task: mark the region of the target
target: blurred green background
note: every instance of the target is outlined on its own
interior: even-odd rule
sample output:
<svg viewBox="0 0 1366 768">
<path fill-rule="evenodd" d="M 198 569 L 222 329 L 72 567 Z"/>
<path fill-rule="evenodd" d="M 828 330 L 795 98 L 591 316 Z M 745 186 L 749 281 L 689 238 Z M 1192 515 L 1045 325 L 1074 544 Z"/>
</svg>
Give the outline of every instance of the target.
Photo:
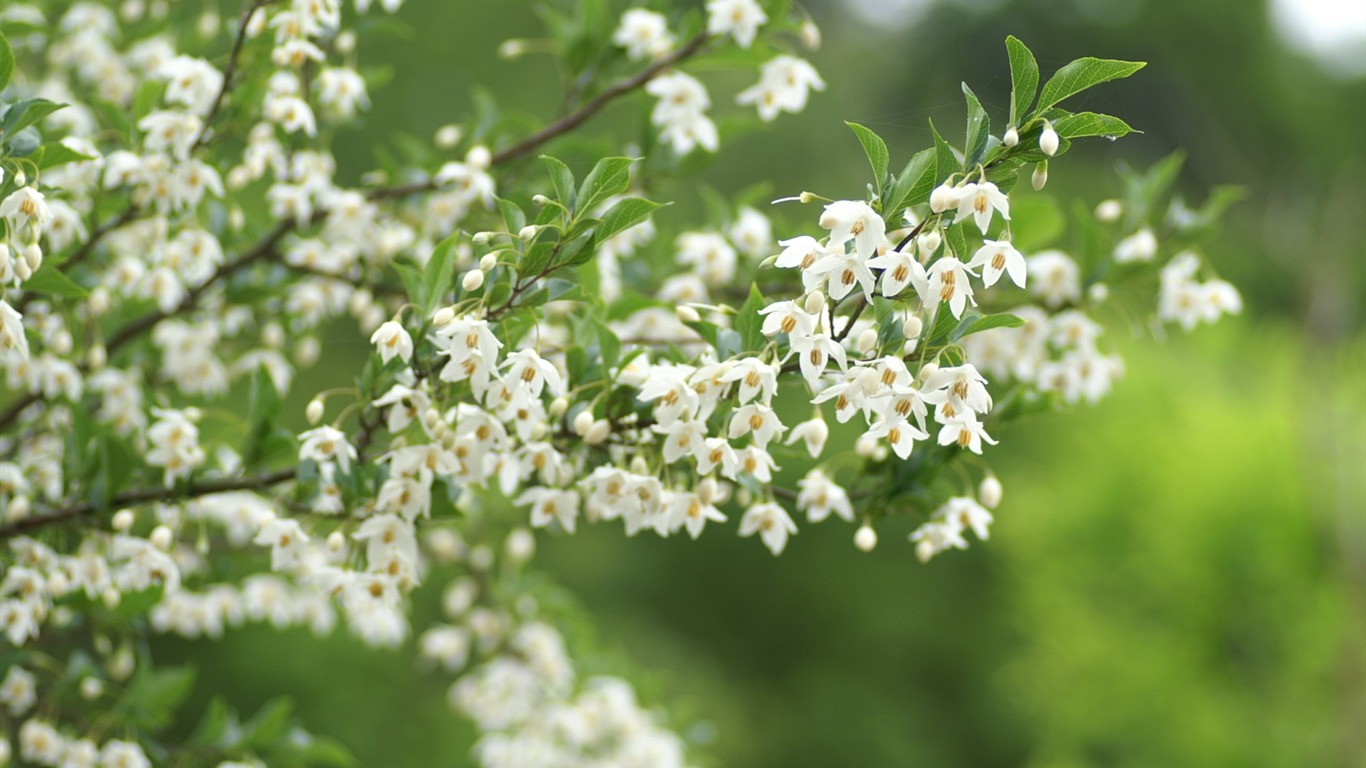
<svg viewBox="0 0 1366 768">
<path fill-rule="evenodd" d="M 848 525 L 805 526 L 780 559 L 721 529 L 699 540 L 624 539 L 617 527 L 588 528 L 572 539 L 541 538 L 539 565 L 572 592 L 597 625 L 596 647 L 641 672 L 648 701 L 664 704 L 713 765 L 798 768 L 808 766 L 1366 766 L 1366 344 L 1360 313 L 1366 283 L 1365 80 L 1338 54 L 1335 71 L 1285 43 L 1280 17 L 1257 0 L 1035 0 L 972 2 L 807 2 L 826 35 L 811 59 L 831 86 L 802 114 L 727 142 L 702 177 L 724 192 L 767 181 L 775 197 L 808 189 L 832 196 L 860 195 L 867 166 L 842 120 L 862 122 L 885 136 L 897 165 L 927 141 L 926 117 L 956 127 L 962 117 L 958 80 L 967 80 L 995 115 L 1003 114 L 1010 88 L 1002 41 L 1012 33 L 1032 46 L 1045 73 L 1082 54 L 1148 60 L 1151 66 L 1129 81 L 1099 89 L 1085 106 L 1119 115 L 1146 133 L 1111 144 L 1095 141 L 1054 165 L 1050 190 L 1092 204 L 1116 190 L 1115 163 L 1147 164 L 1180 146 L 1190 155 L 1180 186 L 1196 201 L 1214 184 L 1239 183 L 1248 192 L 1208 255 L 1246 294 L 1244 317 L 1162 342 L 1110 330 L 1128 362 L 1128 376 L 1101 406 L 1037 419 L 1006 432 L 990 457 L 1007 490 L 990 543 L 922 565 L 891 526 L 872 555 L 855 552 Z M 197 659 L 203 692 L 222 690 L 246 710 L 278 693 L 292 693 L 309 728 L 338 735 L 367 766 L 467 765 L 470 730 L 445 704 L 445 681 L 415 666 L 410 653 L 368 652 L 351 642 L 246 629 L 216 644 L 161 643 L 161 655 Z M 484 84 L 504 107 L 549 117 L 559 87 L 549 58 L 498 59 L 499 41 L 542 34 L 531 4 L 522 0 L 410 0 L 400 16 L 417 32 L 380 35 L 362 47 L 363 63 L 394 68 L 364 129 L 343 137 L 338 149 L 343 175 L 371 166 L 375 146 L 401 131 L 427 138 L 438 125 L 467 118 L 474 84 Z M 615 106 L 590 126 L 633 135 L 644 101 Z M 666 229 L 696 215 L 698 201 L 680 186 L 680 204 L 660 217 Z M 719 85 L 716 113 L 738 113 Z"/>
</svg>

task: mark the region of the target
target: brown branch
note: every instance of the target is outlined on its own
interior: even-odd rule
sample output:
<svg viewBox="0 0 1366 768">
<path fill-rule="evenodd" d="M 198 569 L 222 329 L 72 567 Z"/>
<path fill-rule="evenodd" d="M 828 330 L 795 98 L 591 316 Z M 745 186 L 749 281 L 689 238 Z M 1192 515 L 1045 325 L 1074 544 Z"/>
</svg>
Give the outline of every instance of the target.
<svg viewBox="0 0 1366 768">
<path fill-rule="evenodd" d="M 0 527 L 0 539 L 5 539 L 52 524 L 82 518 L 100 509 L 108 509 L 159 500 L 186 500 L 219 493 L 242 490 L 258 490 L 292 480 L 296 474 L 296 469 L 290 468 L 255 476 L 216 479 L 188 485 L 181 490 L 158 487 L 137 488 L 117 494 L 111 498 L 107 504 L 98 506 L 90 502 L 81 502 L 16 520 Z"/>
<path fill-rule="evenodd" d="M 228 61 L 223 70 L 223 81 L 208 112 L 205 116 L 199 134 L 191 147 L 191 152 L 205 143 L 214 121 L 220 111 L 233 84 L 233 81 L 247 34 L 248 26 L 252 17 L 261 7 L 275 2 L 275 0 L 253 0 L 242 14 L 239 21 L 237 33 L 230 52 Z"/>
</svg>

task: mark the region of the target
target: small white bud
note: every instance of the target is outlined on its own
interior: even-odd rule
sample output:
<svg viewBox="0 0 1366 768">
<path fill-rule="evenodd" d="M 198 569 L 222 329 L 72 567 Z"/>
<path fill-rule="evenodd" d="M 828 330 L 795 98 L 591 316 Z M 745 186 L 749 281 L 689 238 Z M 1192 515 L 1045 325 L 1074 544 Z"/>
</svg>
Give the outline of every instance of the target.
<svg viewBox="0 0 1366 768">
<path fill-rule="evenodd" d="M 876 547 L 878 539 L 876 532 L 871 526 L 865 523 L 856 532 L 854 539 L 854 543 L 857 549 L 863 552 L 870 552 Z"/>
<path fill-rule="evenodd" d="M 321 352 L 321 342 L 315 337 L 308 337 L 299 341 L 295 348 L 295 359 L 300 366 L 307 367 L 311 366 L 317 362 Z"/>
<path fill-rule="evenodd" d="M 567 399 L 563 395 L 553 399 L 550 404 L 548 410 L 548 415 L 552 418 L 557 419 L 563 416 L 567 411 L 569 403 Z"/>
<path fill-rule="evenodd" d="M 111 301 L 109 290 L 104 286 L 98 286 L 92 290 L 87 301 L 87 305 L 93 316 L 102 316 L 108 311 Z"/>
<path fill-rule="evenodd" d="M 824 293 L 820 291 L 814 291 L 808 294 L 804 302 L 804 308 L 808 314 L 814 315 L 818 315 L 823 312 L 826 306 L 826 299 Z"/>
<path fill-rule="evenodd" d="M 1089 287 L 1087 293 L 1088 297 L 1092 302 L 1099 303 L 1106 301 L 1109 297 L 1110 293 L 1107 285 L 1103 283 L 1095 283 Z"/>
<path fill-rule="evenodd" d="M 463 131 L 459 125 L 452 124 L 448 124 L 439 128 L 436 132 L 434 138 L 434 142 L 435 146 L 441 149 L 450 149 L 458 145 L 463 135 Z"/>
<path fill-rule="evenodd" d="M 918 340 L 914 339 L 904 341 L 902 348 L 902 356 L 908 356 L 914 353 L 918 346 Z"/>
<path fill-rule="evenodd" d="M 611 430 L 611 426 L 609 422 L 605 420 L 597 420 L 591 424 L 591 426 L 583 436 L 584 441 L 592 446 L 604 442 L 610 434 Z"/>
<path fill-rule="evenodd" d="M 466 156 L 466 163 L 477 168 L 484 169 L 488 168 L 492 161 L 492 153 L 486 146 L 480 145 L 476 145 L 469 150 Z"/>
<path fill-rule="evenodd" d="M 695 491 L 699 500 L 704 504 L 711 504 L 718 499 L 720 493 L 720 489 L 716 480 L 710 476 L 703 479 L 696 487 Z"/>
<path fill-rule="evenodd" d="M 317 425 L 324 416 L 325 408 L 323 400 L 319 397 L 315 397 L 307 404 L 305 413 L 307 421 L 311 425 Z"/>
<path fill-rule="evenodd" d="M 508 558 L 516 563 L 523 563 L 531 559 L 535 551 L 535 540 L 533 534 L 525 528 L 518 528 L 510 533 L 504 543 L 505 552 Z"/>
<path fill-rule="evenodd" d="M 1051 157 L 1055 155 L 1059 148 L 1060 139 L 1050 122 L 1045 121 L 1045 127 L 1040 136 L 1039 143 L 1040 150 L 1047 156 Z"/>
<path fill-rule="evenodd" d="M 1045 187 L 1048 179 L 1048 165 L 1046 160 L 1037 164 L 1031 177 L 1031 183 L 1034 190 L 1039 191 Z"/>
<path fill-rule="evenodd" d="M 111 520 L 111 527 L 115 532 L 122 533 L 127 533 L 132 527 L 135 521 L 135 515 L 133 511 L 129 509 L 123 509 L 115 513 Z"/>
<path fill-rule="evenodd" d="M 248 168 L 244 166 L 236 166 L 229 170 L 225 180 L 227 187 L 231 190 L 240 190 L 246 187 L 251 181 L 251 174 Z"/>
<path fill-rule="evenodd" d="M 107 349 L 102 343 L 96 343 L 91 346 L 87 353 L 87 359 L 89 366 L 92 371 L 97 371 L 103 368 L 107 361 Z"/>
<path fill-rule="evenodd" d="M 822 40 L 821 31 L 814 21 L 808 18 L 803 22 L 800 32 L 803 43 L 808 49 L 814 51 L 820 48 Z"/>
<path fill-rule="evenodd" d="M 979 499 L 983 505 L 989 509 L 994 509 L 1000 504 L 1003 493 L 1002 485 L 998 478 L 993 474 L 985 477 L 979 486 L 978 495 Z"/>
<path fill-rule="evenodd" d="M 424 540 L 428 549 L 437 561 L 445 563 L 454 562 L 460 554 L 463 543 L 460 538 L 455 532 L 445 528 L 440 528 L 429 532 L 425 535 Z"/>
<path fill-rule="evenodd" d="M 14 174 L 14 181 L 16 185 L 21 187 L 27 185 L 27 180 L 26 173 L 22 170 L 17 170 Z"/>
<path fill-rule="evenodd" d="M 498 259 L 497 255 L 493 253 L 483 255 L 479 262 L 479 269 L 486 273 L 494 269 L 498 263 Z"/>
<path fill-rule="evenodd" d="M 871 458 L 877 453 L 877 444 L 876 440 L 865 435 L 857 439 L 855 446 L 856 454 L 861 457 L 866 458 Z"/>
<path fill-rule="evenodd" d="M 937 230 L 933 230 L 921 235 L 917 238 L 921 254 L 926 257 L 931 255 L 938 250 L 942 242 L 942 234 Z"/>
<path fill-rule="evenodd" d="M 163 551 L 168 551 L 173 543 L 173 535 L 169 527 L 162 525 L 158 525 L 151 533 L 149 540 L 154 547 Z"/>
<path fill-rule="evenodd" d="M 228 214 L 228 226 L 233 231 L 240 231 L 245 227 L 246 221 L 244 211 L 239 207 L 233 207 Z"/>
<path fill-rule="evenodd" d="M 52 598 L 60 598 L 69 593 L 71 585 L 69 580 L 63 571 L 59 570 L 55 570 L 48 576 L 47 583 L 47 589 Z"/>
<path fill-rule="evenodd" d="M 917 543 L 915 549 L 917 559 L 922 563 L 927 563 L 933 556 L 935 552 L 933 544 L 927 539 L 923 539 Z"/>
<path fill-rule="evenodd" d="M 929 362 L 922 367 L 919 372 L 918 379 L 923 382 L 938 372 L 939 368 L 938 364 L 934 362 Z"/>
<path fill-rule="evenodd" d="M 130 646 L 124 644 L 112 655 L 108 662 L 108 669 L 110 676 L 119 681 L 125 680 L 134 672 L 136 665 L 136 659 Z M 118 601 L 117 597 L 118 593 L 114 591 L 115 597 L 113 605 L 117 606 Z M 107 590 L 105 604 L 109 603 Z M 113 591 L 111 587 L 109 591 Z"/>
<path fill-rule="evenodd" d="M 335 555 L 344 552 L 346 545 L 346 540 L 344 535 L 339 531 L 334 531 L 326 538 L 326 546 L 329 552 Z"/>
<path fill-rule="evenodd" d="M 527 225 L 520 230 L 518 234 L 519 239 L 528 242 L 534 239 L 537 235 L 539 231 L 538 227 L 534 225 Z"/>
<path fill-rule="evenodd" d="M 70 353 L 73 345 L 71 334 L 65 330 L 61 330 L 54 334 L 53 338 L 50 344 L 50 348 L 54 353 L 64 356 Z"/>
<path fill-rule="evenodd" d="M 902 327 L 903 334 L 907 340 L 914 340 L 918 338 L 923 330 L 923 322 L 919 316 L 912 315 L 903 322 Z"/>
<path fill-rule="evenodd" d="M 1019 135 L 1017 129 L 1014 127 L 1010 127 L 1003 136 L 1002 143 L 1006 148 L 1014 148 L 1019 142 Z"/>
<path fill-rule="evenodd" d="M 1111 199 L 1102 201 L 1098 204 L 1095 210 L 1095 216 L 1097 220 L 1106 223 L 1111 223 L 1119 219 L 1123 212 L 1123 208 L 1122 204 L 1119 200 Z"/>
<path fill-rule="evenodd" d="M 485 278 L 485 272 L 475 269 L 466 272 L 462 280 L 462 288 L 467 292 L 472 292 L 478 290 L 483 286 Z"/>
<path fill-rule="evenodd" d="M 749 489 L 742 487 L 736 492 L 736 500 L 739 505 L 743 507 L 747 507 L 751 505 L 753 500 L 753 494 Z"/>
<path fill-rule="evenodd" d="M 878 330 L 875 328 L 867 328 L 859 334 L 856 340 L 855 347 L 860 354 L 866 355 L 875 350 L 878 343 Z"/>
<path fill-rule="evenodd" d="M 693 307 L 686 305 L 679 305 L 676 309 L 676 315 L 681 322 L 688 323 L 696 323 L 701 321 L 700 314 Z"/>
<path fill-rule="evenodd" d="M 526 45 L 524 41 L 519 39 L 509 39 L 501 43 L 497 49 L 498 55 L 502 58 L 510 60 L 517 59 L 525 53 L 526 49 Z"/>
<path fill-rule="evenodd" d="M 268 324 L 262 329 L 261 338 L 261 343 L 265 346 L 272 349 L 279 349 L 285 343 L 285 333 L 282 327 L 277 323 L 272 322 Z"/>
<path fill-rule="evenodd" d="M 483 245 L 488 243 L 493 233 L 486 231 L 475 232 L 472 238 L 473 243 L 477 245 Z"/>
<path fill-rule="evenodd" d="M 818 199 L 818 196 L 808 191 L 803 191 L 799 196 L 799 201 L 804 204 L 810 203 Z"/>
<path fill-rule="evenodd" d="M 539 207 L 542 207 L 550 202 L 550 199 L 546 196 L 542 194 L 535 194 L 532 199 L 533 204 Z"/>
<path fill-rule="evenodd" d="M 118 590 L 111 586 L 106 588 L 101 595 L 102 602 L 107 609 L 112 610 L 117 608 L 121 601 L 121 594 Z"/>
<path fill-rule="evenodd" d="M 642 475 L 647 474 L 649 470 L 648 464 L 643 456 L 634 456 L 629 465 L 630 471 L 635 474 Z"/>
<path fill-rule="evenodd" d="M 206 9 L 200 16 L 197 23 L 197 31 L 202 37 L 211 38 L 217 34 L 221 25 L 221 18 L 218 13 L 210 9 Z"/>
<path fill-rule="evenodd" d="M 96 699 L 103 693 L 104 685 L 100 679 L 88 676 L 82 679 L 80 685 L 80 695 L 87 701 Z"/>
<path fill-rule="evenodd" d="M 355 51 L 357 43 L 357 38 L 355 32 L 351 30 L 345 30 L 337 35 L 334 44 L 337 52 L 345 56 L 350 54 Z"/>
<path fill-rule="evenodd" d="M 574 432 L 581 437 L 585 437 L 594 425 L 594 420 L 592 412 L 588 410 L 583 410 L 577 414 L 573 421 L 572 427 Z"/>
</svg>

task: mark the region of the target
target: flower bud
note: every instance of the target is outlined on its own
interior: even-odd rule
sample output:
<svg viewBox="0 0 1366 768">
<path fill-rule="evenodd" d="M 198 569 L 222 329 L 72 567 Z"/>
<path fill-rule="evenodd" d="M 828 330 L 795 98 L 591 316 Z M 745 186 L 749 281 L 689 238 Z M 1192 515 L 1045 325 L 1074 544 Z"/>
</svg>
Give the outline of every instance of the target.
<svg viewBox="0 0 1366 768">
<path fill-rule="evenodd" d="M 1055 155 L 1059 148 L 1060 139 L 1050 122 L 1045 121 L 1045 127 L 1040 136 L 1039 143 L 1040 150 L 1047 156 L 1051 157 Z"/>
<path fill-rule="evenodd" d="M 1119 219 L 1123 212 L 1123 208 L 1122 203 L 1118 200 L 1111 199 L 1102 201 L 1098 204 L 1095 210 L 1095 216 L 1097 220 L 1106 223 L 1111 223 Z"/>
<path fill-rule="evenodd" d="M 266 347 L 273 349 L 278 349 L 284 344 L 285 338 L 285 333 L 282 327 L 277 323 L 272 322 L 264 326 L 261 335 L 261 343 Z"/>
<path fill-rule="evenodd" d="M 693 307 L 686 305 L 679 305 L 676 309 L 676 315 L 681 322 L 688 323 L 696 323 L 701 321 L 700 314 Z"/>
<path fill-rule="evenodd" d="M 103 693 L 104 685 L 100 679 L 90 676 L 86 676 L 81 680 L 79 688 L 81 697 L 87 700 L 93 700 L 99 697 Z"/>
<path fill-rule="evenodd" d="M 485 231 L 480 231 L 471 236 L 474 244 L 479 245 L 483 245 L 488 243 L 492 237 L 492 233 Z"/>
<path fill-rule="evenodd" d="M 826 299 L 824 293 L 820 291 L 814 291 L 808 294 L 804 302 L 804 308 L 808 314 L 817 315 L 824 311 L 826 304 Z"/>
<path fill-rule="evenodd" d="M 929 362 L 922 367 L 917 378 L 922 382 L 923 382 L 938 372 L 939 368 L 938 364 L 934 362 Z"/>
<path fill-rule="evenodd" d="M 98 286 L 91 290 L 87 303 L 90 312 L 95 316 L 102 316 L 108 311 L 111 301 L 109 290 L 104 286 Z"/>
<path fill-rule="evenodd" d="M 115 513 L 111 520 L 111 527 L 115 532 L 122 533 L 127 533 L 132 527 L 135 521 L 135 515 L 133 511 L 129 509 L 122 509 Z"/>
<path fill-rule="evenodd" d="M 467 292 L 473 292 L 478 290 L 483 286 L 485 278 L 485 273 L 477 269 L 467 271 L 462 279 L 462 288 Z"/>
<path fill-rule="evenodd" d="M 878 539 L 876 532 L 871 526 L 865 523 L 856 532 L 854 539 L 855 547 L 863 552 L 870 552 L 876 547 Z"/>
<path fill-rule="evenodd" d="M 323 417 L 325 408 L 323 400 L 319 397 L 315 397 L 307 404 L 305 413 L 307 421 L 310 425 L 317 425 Z"/>
<path fill-rule="evenodd" d="M 118 590 L 111 586 L 106 588 L 101 595 L 102 602 L 107 609 L 112 610 L 117 608 L 121 601 L 121 594 Z"/>
<path fill-rule="evenodd" d="M 533 204 L 539 207 L 542 207 L 549 203 L 550 199 L 546 196 L 542 194 L 535 194 L 532 199 Z"/>
<path fill-rule="evenodd" d="M 30 503 L 27 496 L 16 496 L 10 502 L 6 512 L 7 519 L 12 522 L 22 519 L 28 516 L 30 511 Z"/>
<path fill-rule="evenodd" d="M 1003 492 L 1002 485 L 997 477 L 993 474 L 985 477 L 979 486 L 978 495 L 980 502 L 986 507 L 990 509 L 995 509 L 1001 501 Z"/>
<path fill-rule="evenodd" d="M 459 125 L 451 124 L 447 124 L 439 128 L 436 132 L 434 138 L 434 143 L 437 148 L 444 149 L 452 149 L 460 142 L 463 132 Z"/>
<path fill-rule="evenodd" d="M 927 258 L 940 248 L 942 241 L 942 234 L 937 230 L 933 230 L 919 236 L 917 239 L 921 254 Z"/>
<path fill-rule="evenodd" d="M 244 166 L 236 166 L 229 170 L 225 180 L 227 187 L 231 190 L 240 190 L 246 187 L 251 181 L 251 174 L 248 168 Z"/>
<path fill-rule="evenodd" d="M 609 422 L 605 420 L 598 420 L 593 422 L 583 435 L 584 441 L 591 445 L 599 444 L 606 440 L 611 431 L 611 426 Z"/>
<path fill-rule="evenodd" d="M 539 229 L 536 225 L 527 225 L 520 230 L 518 235 L 519 239 L 528 242 L 532 240 L 537 236 Z"/>
<path fill-rule="evenodd" d="M 877 444 L 876 440 L 865 435 L 857 439 L 855 446 L 855 450 L 857 455 L 864 458 L 871 458 L 876 454 L 877 448 Z"/>
<path fill-rule="evenodd" d="M 510 533 L 504 543 L 505 552 L 508 558 L 516 563 L 523 563 L 527 561 L 533 556 L 535 549 L 535 540 L 533 534 L 525 528 L 517 528 Z"/>
<path fill-rule="evenodd" d="M 710 476 L 703 479 L 696 487 L 695 491 L 699 500 L 704 504 L 711 504 L 718 499 L 720 493 L 720 489 L 716 480 Z"/>
<path fill-rule="evenodd" d="M 16 185 L 22 187 L 27 185 L 27 178 L 25 172 L 22 170 L 17 170 L 14 174 L 13 178 Z"/>
<path fill-rule="evenodd" d="M 151 533 L 149 540 L 154 547 L 163 551 L 168 551 L 173 543 L 173 535 L 169 527 L 162 525 L 158 525 Z"/>
<path fill-rule="evenodd" d="M 818 196 L 808 191 L 803 191 L 799 196 L 799 201 L 804 204 L 810 203 L 818 199 Z"/>
<path fill-rule="evenodd" d="M 1107 285 L 1103 283 L 1095 283 L 1089 287 L 1087 293 L 1088 297 L 1092 302 L 1099 303 L 1103 302 L 1108 299 L 1110 293 Z"/>
<path fill-rule="evenodd" d="M 437 327 L 443 327 L 454 321 L 455 317 L 455 311 L 451 306 L 441 307 L 433 316 L 432 321 L 433 325 Z"/>
<path fill-rule="evenodd" d="M 1031 183 L 1034 190 L 1039 191 L 1043 189 L 1047 182 L 1048 176 L 1048 165 L 1047 161 L 1043 161 L 1037 164 L 1031 177 Z"/>
<path fill-rule="evenodd" d="M 917 315 L 912 315 L 903 322 L 902 327 L 902 332 L 906 339 L 910 340 L 914 340 L 918 338 L 923 330 L 923 322 Z"/>
<path fill-rule="evenodd" d="M 878 340 L 878 330 L 875 328 L 867 328 L 859 334 L 856 340 L 855 345 L 856 350 L 861 354 L 866 355 L 873 351 L 877 348 Z"/>
<path fill-rule="evenodd" d="M 486 273 L 494 269 L 498 263 L 498 259 L 497 255 L 493 253 L 483 255 L 479 262 L 479 269 Z"/>
<path fill-rule="evenodd" d="M 567 399 L 563 395 L 553 399 L 550 404 L 548 410 L 548 415 L 552 418 L 557 419 L 563 416 L 567 411 L 569 403 Z"/>
<path fill-rule="evenodd" d="M 492 161 L 492 153 L 488 148 L 482 145 L 476 145 L 469 150 L 466 156 L 466 163 L 480 169 L 485 169 L 489 167 Z"/>
<path fill-rule="evenodd" d="M 1017 129 L 1014 127 L 1010 127 L 1003 136 L 1002 143 L 1006 148 L 1014 148 L 1019 142 L 1019 135 Z"/>
<path fill-rule="evenodd" d="M 311 366 L 316 363 L 320 355 L 321 347 L 319 340 L 315 337 L 309 337 L 303 339 L 296 345 L 294 354 L 295 360 L 300 366 L 307 367 Z"/>
<path fill-rule="evenodd" d="M 927 539 L 923 539 L 916 543 L 915 551 L 917 559 L 922 563 L 927 563 L 933 556 L 935 552 L 933 544 Z"/>
<path fill-rule="evenodd" d="M 800 34 L 804 45 L 810 50 L 814 51 L 820 48 L 822 40 L 821 31 L 814 21 L 809 18 L 801 24 Z"/>
<path fill-rule="evenodd" d="M 526 50 L 526 46 L 525 41 L 518 39 L 508 39 L 499 45 L 497 51 L 499 56 L 504 59 L 513 60 L 522 56 Z"/>
<path fill-rule="evenodd" d="M 345 536 L 339 531 L 334 531 L 326 538 L 326 547 L 329 552 L 333 554 L 341 554 L 345 549 L 346 543 Z"/>
<path fill-rule="evenodd" d="M 585 409 L 577 414 L 572 423 L 572 428 L 575 434 L 584 438 L 594 423 L 593 413 L 589 410 Z"/>
</svg>

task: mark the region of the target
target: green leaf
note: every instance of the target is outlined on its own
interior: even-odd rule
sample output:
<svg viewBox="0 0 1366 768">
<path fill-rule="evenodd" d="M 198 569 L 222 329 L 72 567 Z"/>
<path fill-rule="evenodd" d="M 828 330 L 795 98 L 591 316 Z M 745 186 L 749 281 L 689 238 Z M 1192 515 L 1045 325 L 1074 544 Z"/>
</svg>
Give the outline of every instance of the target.
<svg viewBox="0 0 1366 768">
<path fill-rule="evenodd" d="M 1029 108 L 1036 96 L 1040 77 L 1038 65 L 1032 53 L 1025 44 L 1013 36 L 1007 36 L 1006 43 L 1010 65 L 1012 84 L 1010 126 L 1017 127 L 1026 120 Z"/>
<path fill-rule="evenodd" d="M 496 204 L 508 230 L 515 238 L 527 224 L 526 215 L 516 203 L 500 197 L 495 197 Z"/>
<path fill-rule="evenodd" d="M 570 211 L 574 211 L 575 195 L 575 179 L 572 172 L 566 164 L 554 157 L 547 155 L 540 155 L 541 159 L 545 162 L 550 174 L 552 187 L 555 193 L 556 199 Z"/>
<path fill-rule="evenodd" d="M 1090 112 L 1081 112 L 1061 119 L 1053 123 L 1055 131 L 1063 138 L 1071 139 L 1080 137 L 1099 136 L 1118 138 L 1136 131 L 1120 119 L 1112 116 Z"/>
<path fill-rule="evenodd" d="M 548 292 L 548 301 L 564 300 L 569 301 L 588 301 L 591 297 L 576 282 L 560 278 L 550 278 L 546 283 L 546 288 Z"/>
<path fill-rule="evenodd" d="M 152 730 L 164 728 L 170 725 L 178 708 L 191 691 L 195 678 L 195 670 L 189 666 L 172 668 L 154 669 L 148 664 L 139 665 L 138 671 L 115 706 L 115 711 L 140 727 Z"/>
<path fill-rule="evenodd" d="M 610 369 L 616 366 L 620 358 L 621 344 L 620 340 L 605 323 L 595 320 L 594 323 L 596 327 L 603 366 Z"/>
<path fill-rule="evenodd" d="M 82 299 L 89 295 L 89 291 L 73 281 L 67 276 L 58 270 L 57 265 L 50 263 L 45 263 L 23 285 L 24 289 L 37 292 L 46 293 L 72 299 Z"/>
<path fill-rule="evenodd" d="M 542 229 L 529 245 L 519 265 L 520 272 L 528 277 L 540 274 L 550 263 L 560 245 L 560 233 L 552 229 Z"/>
<path fill-rule="evenodd" d="M 580 265 L 590 260 L 597 254 L 592 246 L 594 236 L 592 232 L 587 232 L 563 244 L 553 263 L 555 269 Z"/>
<path fill-rule="evenodd" d="M 1084 57 L 1067 64 L 1056 72 L 1043 87 L 1039 100 L 1037 112 L 1041 113 L 1067 98 L 1102 83 L 1130 76 L 1144 67 L 1147 63 L 1100 59 L 1092 57 Z"/>
<path fill-rule="evenodd" d="M 244 725 L 241 739 L 239 745 L 247 750 L 269 748 L 279 742 L 286 733 L 291 723 L 294 712 L 294 704 L 289 698 L 278 697 L 265 703 L 257 713 Z"/>
<path fill-rule="evenodd" d="M 930 120 L 930 126 L 935 142 L 935 153 L 936 161 L 934 186 L 941 184 L 953 174 L 962 168 L 950 145 L 946 142 Z"/>
<path fill-rule="evenodd" d="M 628 197 L 615 202 L 603 215 L 596 228 L 596 242 L 602 243 L 619 233 L 643 221 L 663 205 L 643 198 L 635 197 Z"/>
<path fill-rule="evenodd" d="M 427 294 L 422 272 L 410 264 L 394 261 L 392 265 L 399 276 L 409 300 L 420 306 L 426 306 Z"/>
<path fill-rule="evenodd" d="M 17 134 L 26 128 L 35 124 L 47 116 L 63 108 L 66 104 L 54 102 L 44 99 L 29 99 L 12 104 L 4 115 L 4 119 L 0 126 L 0 133 L 4 135 L 4 140 L 7 144 Z"/>
<path fill-rule="evenodd" d="M 884 207 L 884 216 L 891 217 L 902 209 L 925 202 L 935 185 L 935 150 L 930 147 L 915 154 L 907 164 L 892 186 L 887 195 Z"/>
<path fill-rule="evenodd" d="M 738 311 L 735 324 L 739 337 L 740 345 L 743 350 L 750 351 L 758 350 L 764 345 L 765 341 L 761 332 L 762 324 L 762 319 L 759 313 L 766 305 L 765 298 L 756 284 L 752 284 L 747 299 Z"/>
<path fill-rule="evenodd" d="M 598 162 L 581 185 L 578 196 L 579 202 L 578 210 L 591 214 L 597 205 L 608 198 L 623 193 L 629 187 L 631 168 L 637 159 L 624 157 L 606 157 Z"/>
<path fill-rule="evenodd" d="M 235 724 L 235 719 L 227 703 L 223 698 L 215 696 L 210 702 L 199 722 L 187 743 L 196 746 L 215 746 L 221 743 Z"/>
<path fill-rule="evenodd" d="M 74 162 L 88 161 L 94 158 L 76 151 L 59 142 L 52 142 L 40 146 L 33 156 L 33 160 L 38 166 L 40 171 Z"/>
<path fill-rule="evenodd" d="M 959 319 L 954 316 L 946 304 L 940 303 L 934 307 L 934 321 L 928 336 L 927 345 L 933 347 L 941 346 L 949 340 L 950 335 L 959 323 Z"/>
<path fill-rule="evenodd" d="M 953 256 L 964 262 L 968 261 L 971 256 L 965 230 L 966 222 L 950 226 L 945 229 L 945 240 Z"/>
<path fill-rule="evenodd" d="M 428 314 L 435 310 L 442 302 L 453 282 L 458 240 L 458 234 L 452 234 L 437 244 L 424 270 L 422 281 L 426 294 L 423 306 Z"/>
<path fill-rule="evenodd" d="M 166 88 L 165 82 L 157 79 L 143 80 L 134 98 L 133 113 L 135 121 L 139 121 L 155 110 L 163 101 Z"/>
<path fill-rule="evenodd" d="M 990 133 L 990 121 L 980 102 L 965 81 L 962 88 L 967 104 L 967 124 L 965 145 L 965 167 L 972 167 L 978 164 L 986 152 Z"/>
<path fill-rule="evenodd" d="M 890 158 L 885 142 L 873 131 L 859 124 L 845 121 L 855 134 L 863 148 L 873 170 L 876 191 L 881 196 L 884 182 L 887 176 Z"/>
<path fill-rule="evenodd" d="M 964 337 L 980 332 L 997 328 L 1016 328 L 1024 325 L 1023 319 L 1010 313 L 999 313 L 989 315 L 964 318 L 964 322 L 954 329 L 949 339 L 956 341 Z"/>
<path fill-rule="evenodd" d="M 15 60 L 12 49 L 8 41 L 4 35 L 0 33 L 0 90 L 4 89 L 10 81 L 15 67 Z"/>
</svg>

